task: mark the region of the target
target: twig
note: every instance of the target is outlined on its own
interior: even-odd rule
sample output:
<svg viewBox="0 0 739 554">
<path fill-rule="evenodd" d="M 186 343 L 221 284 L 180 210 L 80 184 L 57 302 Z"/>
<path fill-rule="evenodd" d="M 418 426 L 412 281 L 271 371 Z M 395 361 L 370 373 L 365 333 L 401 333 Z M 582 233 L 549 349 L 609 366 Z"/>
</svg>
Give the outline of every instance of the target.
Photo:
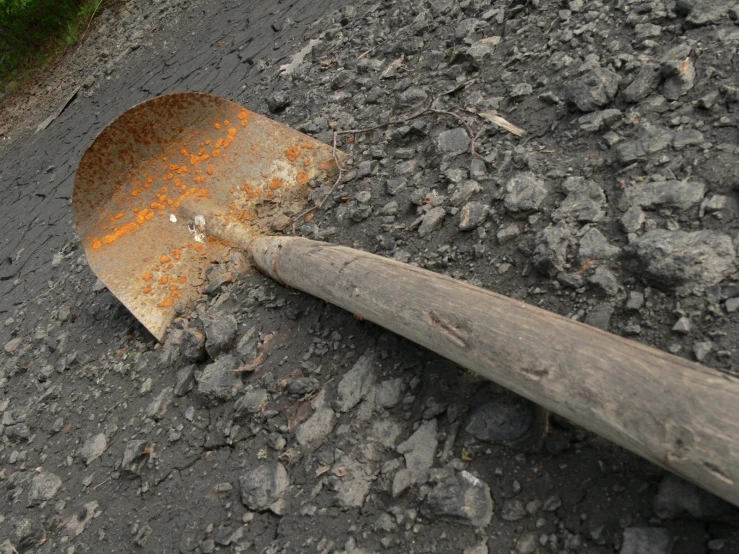
<svg viewBox="0 0 739 554">
<path fill-rule="evenodd" d="M 97 4 L 97 5 L 94 9 L 89 21 L 82 35 L 79 40 L 78 44 L 81 44 L 84 38 L 90 27 L 95 15 L 100 8 L 105 4 L 106 4 L 108 0 L 104 0 Z"/>
<path fill-rule="evenodd" d="M 103 481 L 97 485 L 93 487 L 92 486 L 92 490 L 96 490 L 101 486 L 107 482 L 112 478 L 110 476 Z"/>
<path fill-rule="evenodd" d="M 11 543 L 8 543 L 15 554 L 19 554 L 19 553 Z"/>
<path fill-rule="evenodd" d="M 338 137 L 344 135 L 351 135 L 362 134 L 390 127 L 403 125 L 409 122 L 422 117 L 433 114 L 447 115 L 456 119 L 462 124 L 471 141 L 470 150 L 472 155 L 483 160 L 485 159 L 476 151 L 476 141 L 485 129 L 475 133 L 469 124 L 459 115 L 450 111 L 431 108 L 437 98 L 433 98 L 428 107 L 417 113 L 404 118 L 379 124 L 374 126 L 363 128 L 334 131 L 333 135 L 332 154 L 335 163 L 338 170 L 338 174 L 333 184 L 327 193 L 317 202 L 311 207 L 294 216 L 293 229 L 293 233 L 295 233 L 297 223 L 307 215 L 318 209 L 321 209 L 330 196 L 332 196 L 341 181 L 344 174 L 344 169 L 339 159 L 337 145 Z"/>
</svg>

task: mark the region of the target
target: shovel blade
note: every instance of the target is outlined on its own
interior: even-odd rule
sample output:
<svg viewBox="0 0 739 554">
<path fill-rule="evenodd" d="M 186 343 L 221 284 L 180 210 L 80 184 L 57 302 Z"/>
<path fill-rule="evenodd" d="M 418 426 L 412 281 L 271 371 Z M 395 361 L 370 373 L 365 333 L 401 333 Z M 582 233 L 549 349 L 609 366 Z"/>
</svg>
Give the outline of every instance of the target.
<svg viewBox="0 0 739 554">
<path fill-rule="evenodd" d="M 204 238 L 187 226 L 194 213 L 207 214 L 210 226 L 236 227 L 254 236 L 286 226 L 292 216 L 305 208 L 312 187 L 337 171 L 332 147 L 217 96 L 199 93 L 177 93 L 153 98 L 126 111 L 103 130 L 82 157 L 76 176 L 73 197 L 74 217 L 90 267 L 120 301 L 160 342 L 175 314 L 184 312 L 202 293 L 206 283 L 205 272 L 211 265 L 226 262 L 238 247 L 210 236 Z"/>
</svg>

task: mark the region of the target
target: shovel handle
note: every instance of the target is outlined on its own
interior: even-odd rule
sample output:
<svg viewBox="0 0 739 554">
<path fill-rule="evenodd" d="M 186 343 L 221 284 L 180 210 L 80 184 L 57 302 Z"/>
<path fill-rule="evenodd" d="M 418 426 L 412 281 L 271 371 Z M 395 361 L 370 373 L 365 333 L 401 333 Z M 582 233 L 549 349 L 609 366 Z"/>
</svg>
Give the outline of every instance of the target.
<svg viewBox="0 0 739 554">
<path fill-rule="evenodd" d="M 248 250 L 257 268 L 279 282 L 330 302 L 411 340 L 479 374 L 693 482 L 739 506 L 739 380 L 715 370 L 460 281 L 386 258 L 345 247 L 293 237 L 265 237 L 252 240 Z"/>
</svg>

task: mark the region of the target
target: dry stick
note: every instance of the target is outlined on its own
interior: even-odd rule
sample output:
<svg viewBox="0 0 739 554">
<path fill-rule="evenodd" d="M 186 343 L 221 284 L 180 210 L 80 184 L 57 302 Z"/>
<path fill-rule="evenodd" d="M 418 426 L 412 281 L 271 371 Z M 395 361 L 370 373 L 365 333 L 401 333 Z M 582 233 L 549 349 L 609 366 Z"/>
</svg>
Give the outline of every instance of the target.
<svg viewBox="0 0 739 554">
<path fill-rule="evenodd" d="M 459 115 L 451 111 L 435 109 L 430 107 L 417 113 L 402 119 L 379 124 L 374 126 L 365 128 L 334 131 L 333 138 L 332 155 L 338 170 L 337 178 L 325 196 L 311 207 L 305 210 L 294 217 L 293 228 L 293 233 L 295 233 L 295 227 L 298 221 L 310 213 L 323 207 L 328 198 L 334 193 L 344 174 L 344 170 L 337 153 L 337 143 L 339 135 L 362 134 L 393 126 L 405 124 L 413 120 L 432 114 L 439 114 L 451 116 L 459 121 L 464 127 L 471 140 L 471 154 L 476 157 L 485 160 L 476 150 L 476 141 L 485 129 L 475 133 L 467 122 Z M 431 103 L 432 106 L 436 98 Z"/>
<path fill-rule="evenodd" d="M 79 40 L 78 44 L 81 44 L 85 36 L 88 31 L 96 13 L 108 0 L 104 0 L 98 4 L 95 8 L 85 29 L 85 30 Z"/>
</svg>

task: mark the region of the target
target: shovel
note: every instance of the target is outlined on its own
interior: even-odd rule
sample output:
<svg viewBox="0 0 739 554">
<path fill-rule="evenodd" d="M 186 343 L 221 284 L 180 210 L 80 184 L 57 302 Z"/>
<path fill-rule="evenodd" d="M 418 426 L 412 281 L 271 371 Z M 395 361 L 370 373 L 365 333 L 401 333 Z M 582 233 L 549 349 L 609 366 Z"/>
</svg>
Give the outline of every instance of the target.
<svg viewBox="0 0 739 554">
<path fill-rule="evenodd" d="M 158 97 L 131 108 L 104 129 L 83 156 L 76 177 L 73 201 L 74 216 L 89 263 L 94 272 L 160 342 L 175 314 L 182 313 L 203 292 L 207 267 L 228 260 L 235 249 L 248 251 L 253 266 L 280 283 L 321 298 L 407 338 L 624 447 L 739 506 L 739 381 L 732 376 L 454 279 L 399 262 L 346 247 L 287 236 L 270 236 L 288 225 L 290 217 L 304 210 L 312 190 L 335 174 L 343 154 L 325 144 L 216 96 L 196 93 L 179 93 Z"/>
</svg>

